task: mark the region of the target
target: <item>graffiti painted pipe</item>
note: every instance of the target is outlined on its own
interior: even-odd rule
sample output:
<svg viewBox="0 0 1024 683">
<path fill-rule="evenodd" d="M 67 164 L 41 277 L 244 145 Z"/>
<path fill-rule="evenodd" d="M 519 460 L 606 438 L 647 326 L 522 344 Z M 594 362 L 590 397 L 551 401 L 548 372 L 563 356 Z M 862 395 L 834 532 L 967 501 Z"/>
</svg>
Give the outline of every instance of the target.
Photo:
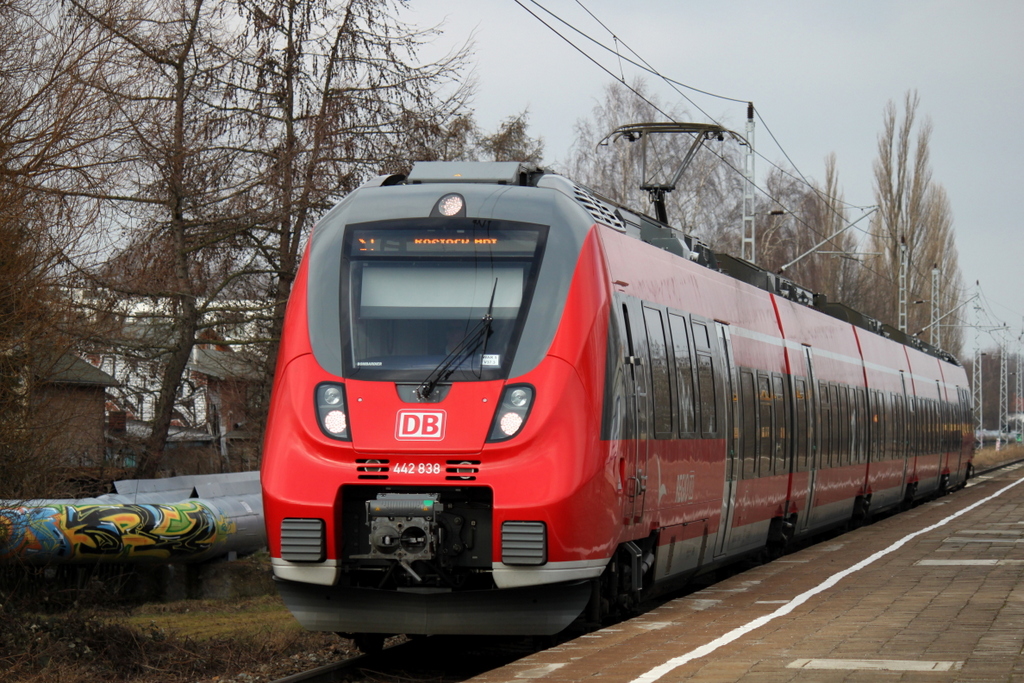
<svg viewBox="0 0 1024 683">
<path fill-rule="evenodd" d="M 22 503 L 0 502 L 0 562 L 19 561 L 33 563 L 151 562 L 159 563 L 198 562 L 232 554 L 245 555 L 266 546 L 258 473 L 241 473 L 233 475 L 209 475 L 201 477 L 180 477 L 164 480 L 134 480 L 116 483 L 119 493 L 92 499 L 32 501 Z M 198 498 L 199 491 L 215 494 L 209 497 Z M 166 502 L 176 496 L 178 502 Z"/>
</svg>

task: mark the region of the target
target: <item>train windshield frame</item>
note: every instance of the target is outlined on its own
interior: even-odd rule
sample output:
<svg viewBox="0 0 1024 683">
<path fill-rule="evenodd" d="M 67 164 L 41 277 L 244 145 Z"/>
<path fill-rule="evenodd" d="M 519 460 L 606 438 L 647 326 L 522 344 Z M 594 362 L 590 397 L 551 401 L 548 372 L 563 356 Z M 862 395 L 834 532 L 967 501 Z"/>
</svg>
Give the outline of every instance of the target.
<svg viewBox="0 0 1024 683">
<path fill-rule="evenodd" d="M 418 218 L 347 225 L 344 241 L 341 274 L 341 326 L 342 358 L 346 377 L 377 381 L 422 382 L 438 365 L 447 361 L 452 350 L 480 329 L 485 316 L 490 317 L 484 334 L 478 334 L 454 363 L 449 381 L 481 381 L 507 378 L 530 307 L 548 235 L 548 226 L 510 221 L 469 218 Z"/>
</svg>

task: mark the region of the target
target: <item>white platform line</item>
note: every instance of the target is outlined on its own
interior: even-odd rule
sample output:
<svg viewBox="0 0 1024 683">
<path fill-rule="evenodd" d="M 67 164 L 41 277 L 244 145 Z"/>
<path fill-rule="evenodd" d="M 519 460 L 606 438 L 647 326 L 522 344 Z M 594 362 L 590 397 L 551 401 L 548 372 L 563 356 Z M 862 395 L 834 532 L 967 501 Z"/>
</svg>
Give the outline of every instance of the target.
<svg viewBox="0 0 1024 683">
<path fill-rule="evenodd" d="M 703 657 L 784 615 L 788 614 L 816 595 L 834 586 L 843 579 L 897 550 L 913 539 L 943 526 L 965 514 L 996 498 L 1024 481 L 1022 477 L 992 494 L 950 515 L 938 522 L 908 535 L 850 567 L 834 574 L 816 586 L 795 597 L 790 601 L 773 612 L 753 620 L 732 630 L 708 643 L 677 657 L 671 659 L 636 678 L 630 683 L 652 683 L 677 668 L 695 659 Z"/>
</svg>

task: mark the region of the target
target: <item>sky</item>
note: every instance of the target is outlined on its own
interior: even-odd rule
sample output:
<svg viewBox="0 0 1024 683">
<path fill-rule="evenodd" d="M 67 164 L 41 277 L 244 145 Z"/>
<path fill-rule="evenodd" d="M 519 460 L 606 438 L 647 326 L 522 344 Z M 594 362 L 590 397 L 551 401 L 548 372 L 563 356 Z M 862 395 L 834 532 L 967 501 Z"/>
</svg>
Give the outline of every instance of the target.
<svg viewBox="0 0 1024 683">
<path fill-rule="evenodd" d="M 931 163 L 934 180 L 944 186 L 952 205 L 960 264 L 970 297 L 979 281 L 983 311 L 977 315 L 974 302 L 964 307 L 968 324 L 1010 326 L 1008 333 L 966 333 L 965 354 L 997 344 L 993 335 L 1004 334 L 1014 353 L 1024 327 L 1024 172 L 1024 3 L 1020 0 L 720 0 L 716 2 L 679 0 L 413 0 L 405 20 L 419 27 L 443 24 L 444 33 L 423 54 L 429 57 L 473 41 L 472 72 L 477 84 L 473 107 L 478 125 L 493 132 L 504 118 L 528 109 L 531 136 L 544 138 L 546 164 L 567 160 L 577 120 L 588 117 L 613 77 L 529 13 L 524 6 L 552 23 L 610 71 L 631 82 L 641 71 L 554 21 L 544 8 L 604 45 L 615 46 L 615 35 L 625 56 L 630 48 L 662 75 L 697 89 L 739 100 L 734 102 L 671 86 L 654 75 L 646 75 L 647 85 L 664 104 L 688 108 L 694 121 L 709 122 L 699 110 L 741 134 L 745 129 L 747 100 L 759 111 L 754 145 L 761 156 L 754 168 L 761 186 L 772 164 L 786 165 L 786 155 L 806 177 L 822 181 L 826 155 L 836 154 L 841 189 L 848 203 L 866 207 L 874 204 L 872 168 L 886 105 L 892 99 L 901 109 L 906 92 L 915 89 L 920 97 L 918 114 L 932 120 Z"/>
</svg>

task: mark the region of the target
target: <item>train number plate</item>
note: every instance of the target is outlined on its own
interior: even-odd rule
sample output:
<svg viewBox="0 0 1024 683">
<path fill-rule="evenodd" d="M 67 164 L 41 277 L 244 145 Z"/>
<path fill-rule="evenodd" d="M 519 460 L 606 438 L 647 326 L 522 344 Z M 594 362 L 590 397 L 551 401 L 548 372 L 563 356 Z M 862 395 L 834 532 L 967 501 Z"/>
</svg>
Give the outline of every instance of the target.
<svg viewBox="0 0 1024 683">
<path fill-rule="evenodd" d="M 441 464 L 437 463 L 397 463 L 391 471 L 395 474 L 440 474 L 442 470 Z"/>
</svg>

